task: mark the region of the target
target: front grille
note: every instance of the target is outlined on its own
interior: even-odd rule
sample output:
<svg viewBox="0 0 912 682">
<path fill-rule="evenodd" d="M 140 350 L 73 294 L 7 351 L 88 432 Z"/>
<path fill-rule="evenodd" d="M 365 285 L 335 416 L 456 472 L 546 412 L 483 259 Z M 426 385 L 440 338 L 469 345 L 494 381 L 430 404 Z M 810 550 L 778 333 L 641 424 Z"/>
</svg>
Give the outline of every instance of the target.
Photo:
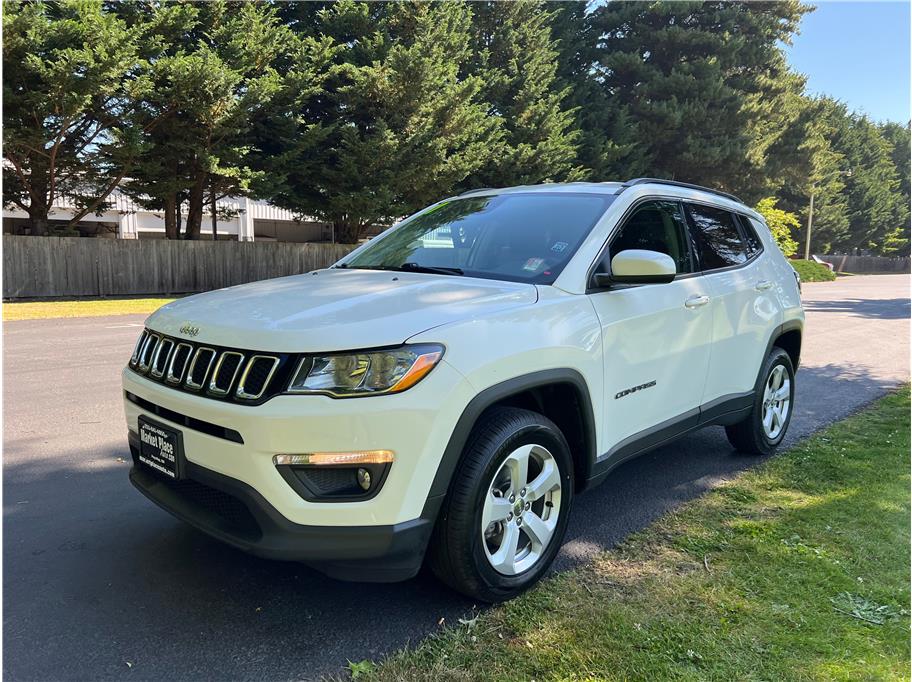
<svg viewBox="0 0 912 682">
<path fill-rule="evenodd" d="M 149 330 L 143 330 L 129 361 L 129 367 L 135 372 L 179 390 L 186 391 L 213 398 L 251 405 L 259 404 L 283 391 L 295 366 L 296 357 L 289 354 L 250 353 L 240 350 L 193 343 L 165 336 Z"/>
</svg>

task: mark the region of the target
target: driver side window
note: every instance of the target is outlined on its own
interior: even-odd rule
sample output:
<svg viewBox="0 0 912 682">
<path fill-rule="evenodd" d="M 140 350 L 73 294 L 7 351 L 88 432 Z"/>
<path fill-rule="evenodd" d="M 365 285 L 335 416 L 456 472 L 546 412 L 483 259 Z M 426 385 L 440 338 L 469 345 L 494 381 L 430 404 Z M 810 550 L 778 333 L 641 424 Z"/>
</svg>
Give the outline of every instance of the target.
<svg viewBox="0 0 912 682">
<path fill-rule="evenodd" d="M 609 255 L 613 257 L 622 251 L 632 249 L 640 249 L 654 251 L 668 255 L 674 260 L 678 274 L 691 273 L 695 271 L 692 258 L 685 218 L 680 204 L 673 201 L 657 201 L 647 202 L 639 206 L 626 221 L 612 239 L 609 245 Z"/>
</svg>

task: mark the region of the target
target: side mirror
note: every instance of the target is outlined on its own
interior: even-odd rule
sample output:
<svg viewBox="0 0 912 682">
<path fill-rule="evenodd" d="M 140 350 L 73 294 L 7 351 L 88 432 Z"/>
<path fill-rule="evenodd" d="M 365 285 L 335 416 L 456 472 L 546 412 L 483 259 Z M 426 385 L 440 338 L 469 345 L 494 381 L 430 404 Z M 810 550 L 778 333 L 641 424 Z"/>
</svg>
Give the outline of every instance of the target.
<svg viewBox="0 0 912 682">
<path fill-rule="evenodd" d="M 668 283 L 674 280 L 677 273 L 674 260 L 668 255 L 655 251 L 633 249 L 620 252 L 611 259 L 611 273 L 597 273 L 593 276 L 597 287 L 607 287 L 613 284 L 639 284 Z"/>
</svg>

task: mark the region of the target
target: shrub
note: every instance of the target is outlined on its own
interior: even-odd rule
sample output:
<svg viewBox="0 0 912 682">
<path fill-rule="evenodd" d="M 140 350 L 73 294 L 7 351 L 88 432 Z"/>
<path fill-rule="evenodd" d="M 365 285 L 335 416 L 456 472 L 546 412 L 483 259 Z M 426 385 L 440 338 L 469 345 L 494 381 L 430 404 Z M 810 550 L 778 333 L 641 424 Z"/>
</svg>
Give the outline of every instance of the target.
<svg viewBox="0 0 912 682">
<path fill-rule="evenodd" d="M 792 230 L 797 230 L 800 226 L 799 218 L 795 214 L 776 208 L 777 200 L 774 196 L 763 199 L 756 205 L 755 210 L 764 217 L 778 246 L 785 256 L 789 257 L 796 253 L 798 245 L 797 241 L 792 237 Z"/>
<path fill-rule="evenodd" d="M 830 270 L 825 266 L 814 261 L 802 260 L 790 260 L 790 264 L 798 273 L 802 282 L 832 281 L 836 279 L 835 273 Z"/>
</svg>

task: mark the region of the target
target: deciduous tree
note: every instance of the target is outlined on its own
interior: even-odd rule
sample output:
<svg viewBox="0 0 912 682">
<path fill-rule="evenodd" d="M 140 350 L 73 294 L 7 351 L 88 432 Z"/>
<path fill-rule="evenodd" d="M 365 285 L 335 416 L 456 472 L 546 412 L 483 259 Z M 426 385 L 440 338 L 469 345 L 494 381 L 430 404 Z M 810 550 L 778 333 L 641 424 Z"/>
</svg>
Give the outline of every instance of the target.
<svg viewBox="0 0 912 682">
<path fill-rule="evenodd" d="M 755 210 L 763 216 L 779 248 L 787 258 L 797 253 L 798 244 L 793 237 L 794 232 L 799 228 L 800 223 L 797 215 L 777 208 L 777 199 L 773 197 L 768 197 L 763 199 L 756 205 Z"/>
</svg>

